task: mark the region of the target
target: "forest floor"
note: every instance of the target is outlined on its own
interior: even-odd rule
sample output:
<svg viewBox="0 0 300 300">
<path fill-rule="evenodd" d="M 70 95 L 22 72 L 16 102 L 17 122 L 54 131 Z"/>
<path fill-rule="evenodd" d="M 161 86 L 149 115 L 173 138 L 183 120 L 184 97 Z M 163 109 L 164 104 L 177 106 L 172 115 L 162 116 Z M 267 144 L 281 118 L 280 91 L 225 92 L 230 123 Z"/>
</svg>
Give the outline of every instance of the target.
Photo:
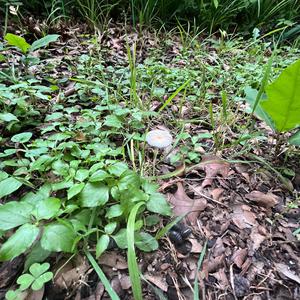
<svg viewBox="0 0 300 300">
<path fill-rule="evenodd" d="M 60 40 L 30 54 L 36 59 L 25 65 L 16 48 L 2 49 L 0 53 L 9 59 L 0 61 L 0 70 L 9 76 L 0 78 L 0 109 L 14 115 L 17 119 L 7 114 L 0 119 L 0 158 L 1 180 L 5 180 L 7 173 L 24 182 L 23 186 L 8 197 L 1 198 L 0 203 L 5 204 L 12 200 L 17 201 L 26 194 L 43 186 L 47 182 L 53 183 L 51 197 L 65 197 L 70 185 L 71 160 L 64 157 L 69 151 L 78 160 L 88 165 L 94 152 L 127 163 L 134 171 L 158 184 L 158 188 L 172 206 L 175 216 L 186 215 L 181 222 L 190 234 L 172 237 L 166 233 L 159 241 L 159 247 L 154 251 L 145 252 L 137 250 L 138 263 L 143 279 L 143 299 L 194 299 L 195 278 L 198 278 L 200 299 L 245 299 L 265 300 L 300 299 L 300 241 L 295 231 L 300 227 L 300 176 L 299 149 L 284 142 L 279 145 L 274 132 L 262 121 L 250 114 L 251 110 L 244 100 L 258 90 L 268 61 L 272 53 L 273 44 L 255 37 L 246 40 L 238 36 L 191 36 L 187 33 L 160 33 L 143 30 L 139 34 L 120 24 L 110 24 L 104 34 L 89 35 L 78 26 L 62 27 L 54 32 L 60 35 Z M 25 299 L 111 299 L 81 250 L 75 256 L 59 253 L 48 256 L 54 278 L 40 291 L 27 293 Z M 133 299 L 125 249 L 113 248 L 104 252 L 97 260 L 120 299 Z M 16 289 L 16 280 L 24 268 L 25 256 L 21 255 L 0 265 L 0 300 L 10 288 Z M 278 47 L 272 66 L 271 81 L 287 66 L 299 57 L 300 50 L 289 46 Z M 145 143 L 145 134 L 154 128 L 168 131 L 174 139 L 170 149 L 156 151 Z M 167 216 L 151 217 L 144 222 L 145 232 L 154 233 L 171 221 Z M 11 137 L 24 132 L 32 134 L 23 141 Z M 205 256 L 199 270 L 197 266 L 201 253 Z M 10 236 L 3 231 L 0 245 Z M 32 34 L 27 34 L 25 39 L 32 44 Z M 54 159 L 45 167 L 46 156 Z M 183 87 L 174 97 L 170 97 L 179 87 Z M 90 251 L 94 254 L 95 247 L 91 246 Z M 59 163 L 53 164 L 56 156 Z"/>
</svg>

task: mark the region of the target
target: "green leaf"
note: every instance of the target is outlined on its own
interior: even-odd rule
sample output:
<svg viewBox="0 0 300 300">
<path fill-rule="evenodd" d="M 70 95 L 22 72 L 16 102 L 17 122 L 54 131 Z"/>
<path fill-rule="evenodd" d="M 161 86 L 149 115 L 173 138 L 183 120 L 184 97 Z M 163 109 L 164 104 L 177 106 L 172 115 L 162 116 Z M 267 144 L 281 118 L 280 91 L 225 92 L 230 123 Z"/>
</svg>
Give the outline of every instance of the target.
<svg viewBox="0 0 300 300">
<path fill-rule="evenodd" d="M 0 261 L 3 261 L 10 260 L 16 257 L 24 252 L 31 246 L 38 236 L 39 232 L 39 227 L 38 229 L 35 225 L 29 224 L 24 224 L 3 244 L 0 250 Z"/>
<path fill-rule="evenodd" d="M 20 286 L 20 290 L 23 291 L 29 288 L 32 283 L 34 282 L 35 278 L 30 274 L 26 274 L 28 273 L 24 274 L 19 277 L 18 276 L 17 282 Z"/>
<path fill-rule="evenodd" d="M 60 208 L 61 203 L 60 199 L 51 197 L 38 202 L 34 211 L 33 214 L 36 218 L 38 220 L 46 219 L 47 220 L 53 218 L 58 212 Z"/>
<path fill-rule="evenodd" d="M 30 273 L 36 278 L 37 278 L 44 273 L 50 268 L 50 264 L 48 263 L 38 264 L 40 263 L 35 263 L 31 265 L 29 269 Z"/>
<path fill-rule="evenodd" d="M 57 223 L 53 223 L 46 226 L 45 226 L 43 234 L 41 240 L 41 246 L 45 249 L 49 251 L 53 251 L 58 252 L 62 251 L 65 252 L 72 252 L 72 248 L 76 235 L 74 231 L 70 227 L 63 224 Z"/>
<path fill-rule="evenodd" d="M 75 177 L 75 179 L 81 182 L 83 182 L 89 175 L 89 170 L 84 169 L 80 169 L 78 170 L 77 171 Z"/>
<path fill-rule="evenodd" d="M 107 249 L 109 242 L 110 239 L 108 235 L 102 235 L 98 240 L 96 247 L 96 258 L 100 257 L 103 252 Z"/>
<path fill-rule="evenodd" d="M 254 112 L 256 116 L 266 122 L 266 124 L 272 128 L 274 130 L 275 130 L 275 126 L 272 120 L 272 119 L 264 109 L 262 108 L 261 103 L 262 103 L 266 100 L 266 96 L 263 94 L 260 100 L 256 105 L 256 107 Z M 256 102 L 256 99 L 258 92 L 257 90 L 252 88 L 249 86 L 248 86 L 244 89 L 245 95 L 245 99 L 249 104 L 251 108 L 252 109 L 248 112 L 251 113 L 253 109 Z"/>
<path fill-rule="evenodd" d="M 14 291 L 13 290 L 9 290 L 5 295 L 5 299 L 8 300 L 21 300 L 21 299 L 20 295 L 22 291 L 18 289 Z"/>
<path fill-rule="evenodd" d="M 78 197 L 79 201 L 80 201 L 82 206 L 85 207 L 92 207 L 101 206 L 105 204 L 108 201 L 109 197 L 109 187 L 102 183 L 87 183 L 83 189 L 80 193 Z"/>
<path fill-rule="evenodd" d="M 53 273 L 51 272 L 47 272 L 36 278 L 31 287 L 32 289 L 32 290 L 36 291 L 42 289 L 42 288 L 46 282 L 50 281 L 53 277 Z"/>
<path fill-rule="evenodd" d="M 82 183 L 76 184 L 75 184 L 68 190 L 67 194 L 68 200 L 72 198 L 78 194 L 82 191 L 85 185 L 83 182 Z"/>
<path fill-rule="evenodd" d="M 114 115 L 109 115 L 107 116 L 106 116 L 104 124 L 105 125 L 109 127 L 113 127 L 119 129 L 122 127 L 122 123 L 118 117 Z"/>
<path fill-rule="evenodd" d="M 10 177 L 5 179 L 0 182 L 0 199 L 5 196 L 9 195 L 19 189 L 22 185 L 22 183 L 14 178 L 12 177 Z"/>
<path fill-rule="evenodd" d="M 0 230 L 8 230 L 13 228 L 30 222 L 30 216 L 33 209 L 33 208 L 30 204 L 23 202 L 18 202 L 12 201 L 0 206 Z"/>
<path fill-rule="evenodd" d="M 297 132 L 290 137 L 288 141 L 289 141 L 289 143 L 293 145 L 300 146 L 300 130 L 297 131 Z"/>
<path fill-rule="evenodd" d="M 14 115 L 10 113 L 0 113 L 0 120 L 4 121 L 5 122 L 18 121 L 18 118 Z"/>
<path fill-rule="evenodd" d="M 171 208 L 170 206 L 163 195 L 162 194 L 157 192 L 152 194 L 146 204 L 148 210 L 152 212 L 158 213 L 162 215 L 169 216 L 172 214 Z"/>
<path fill-rule="evenodd" d="M 266 87 L 266 93 L 269 99 L 261 104 L 264 109 L 272 118 L 276 128 L 277 132 L 285 132 L 290 130 L 300 125 L 300 100 L 299 102 L 300 94 L 300 59 L 285 69 L 275 81 L 271 84 Z"/>
<path fill-rule="evenodd" d="M 103 170 L 99 170 L 97 171 L 91 175 L 90 179 L 89 177 L 89 182 L 98 182 L 102 181 L 107 178 L 111 176 L 105 171 Z"/>
<path fill-rule="evenodd" d="M 51 253 L 51 252 L 42 248 L 40 242 L 37 242 L 33 247 L 30 252 L 26 257 L 26 259 L 24 267 L 24 271 L 27 271 L 32 264 L 37 263 L 43 262 Z"/>
<path fill-rule="evenodd" d="M 118 247 L 122 249 L 126 249 L 127 247 L 127 233 L 126 229 L 122 228 L 124 229 L 119 230 L 117 234 L 113 235 L 112 237 L 115 241 Z"/>
<path fill-rule="evenodd" d="M 59 35 L 55 34 L 51 34 L 53 35 L 48 35 L 40 39 L 33 42 L 29 50 L 32 51 L 34 51 L 40 48 L 47 46 L 49 43 L 57 41 L 57 40 L 59 37 Z"/>
<path fill-rule="evenodd" d="M 127 170 L 128 170 L 128 168 L 127 164 L 126 164 L 122 162 L 118 162 L 108 167 L 108 172 L 113 175 L 119 177 Z"/>
<path fill-rule="evenodd" d="M 117 204 L 115 204 L 108 208 L 106 213 L 105 217 L 109 218 L 109 219 L 121 216 L 123 214 L 123 210 L 121 205 Z"/>
<path fill-rule="evenodd" d="M 159 246 L 157 241 L 154 237 L 149 234 L 145 232 L 140 232 L 135 234 L 135 243 L 136 247 L 143 251 L 148 252 L 154 251 L 154 250 L 158 249 L 158 245 Z"/>
<path fill-rule="evenodd" d="M 117 222 L 113 222 L 111 223 L 107 223 L 109 224 L 105 225 L 104 229 L 105 233 L 110 234 L 112 234 L 115 230 L 117 227 L 118 223 Z"/>
<path fill-rule="evenodd" d="M 23 54 L 27 54 L 26 53 L 30 47 L 30 43 L 29 45 L 24 38 L 10 33 L 7 33 L 5 36 L 5 40 L 7 41 L 9 45 L 17 47 L 17 48 L 23 52 Z"/>
<path fill-rule="evenodd" d="M 31 138 L 32 137 L 32 133 L 30 132 L 25 132 L 18 134 L 14 135 L 11 139 L 13 142 L 20 143 L 24 143 L 28 142 Z"/>
</svg>

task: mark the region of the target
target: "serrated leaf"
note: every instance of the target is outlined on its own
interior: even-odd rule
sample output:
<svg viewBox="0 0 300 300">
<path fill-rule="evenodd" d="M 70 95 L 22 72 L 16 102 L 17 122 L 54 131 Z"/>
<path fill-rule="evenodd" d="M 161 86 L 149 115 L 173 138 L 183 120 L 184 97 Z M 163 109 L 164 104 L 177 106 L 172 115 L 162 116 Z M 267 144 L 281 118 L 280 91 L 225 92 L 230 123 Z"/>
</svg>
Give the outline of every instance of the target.
<svg viewBox="0 0 300 300">
<path fill-rule="evenodd" d="M 300 130 L 298 130 L 295 134 L 290 137 L 288 141 L 289 141 L 289 143 L 293 145 L 300 146 Z"/>
<path fill-rule="evenodd" d="M 170 216 L 172 212 L 170 206 L 163 195 L 157 192 L 152 194 L 146 204 L 146 206 L 149 211 L 161 214 L 161 215 Z"/>
<path fill-rule="evenodd" d="M 5 179 L 0 182 L 0 199 L 3 197 L 11 194 L 17 190 L 22 186 L 22 183 L 14 178 L 12 177 L 10 177 Z"/>
<path fill-rule="evenodd" d="M 300 125 L 300 100 L 299 102 L 300 94 L 300 59 L 285 69 L 275 81 L 271 84 L 266 87 L 266 93 L 268 97 L 268 100 L 261 103 L 261 104 L 264 109 L 271 117 L 273 121 L 278 132 L 285 132 L 294 128 Z"/>
<path fill-rule="evenodd" d="M 63 224 L 57 223 L 51 223 L 53 224 L 46 225 L 41 239 L 41 246 L 45 249 L 49 251 L 53 251 L 58 252 L 62 251 L 65 252 L 72 252 L 72 248 L 76 235 L 74 231 L 70 227 Z"/>
<path fill-rule="evenodd" d="M 75 184 L 68 190 L 67 194 L 68 200 L 72 198 L 78 194 L 82 191 L 85 185 L 83 182 L 82 183 L 76 184 Z"/>
<path fill-rule="evenodd" d="M 52 35 L 48 35 L 40 39 L 33 42 L 30 48 L 30 51 L 34 51 L 40 48 L 47 46 L 49 43 L 57 41 L 57 40 L 59 37 L 59 35 L 55 34 L 50 34 Z"/>
<path fill-rule="evenodd" d="M 100 257 L 102 253 L 106 250 L 109 244 L 109 241 L 110 239 L 108 235 L 102 235 L 98 240 L 96 247 L 96 258 Z"/>
<path fill-rule="evenodd" d="M 108 201 L 109 197 L 109 187 L 106 185 L 102 183 L 87 183 L 79 195 L 78 198 L 81 204 L 81 206 L 86 207 L 92 207 L 101 206 L 105 204 Z"/>
<path fill-rule="evenodd" d="M 31 138 L 32 137 L 32 133 L 30 132 L 25 132 L 18 134 L 14 135 L 11 139 L 13 142 L 20 143 L 24 143 L 28 142 Z"/>
<path fill-rule="evenodd" d="M 0 206 L 0 230 L 8 230 L 13 228 L 27 223 L 30 222 L 30 216 L 33 209 L 33 208 L 30 204 L 23 202 L 18 202 L 12 201 Z"/>
<path fill-rule="evenodd" d="M 18 118 L 14 115 L 11 113 L 0 113 L 0 120 L 1 120 L 5 122 L 18 121 Z"/>
<path fill-rule="evenodd" d="M 38 236 L 39 232 L 39 227 L 38 229 L 35 225 L 29 224 L 24 224 L 3 244 L 0 250 L 0 261 L 12 260 L 14 258 L 23 253 L 31 246 Z"/>
<path fill-rule="evenodd" d="M 25 54 L 28 50 L 30 48 L 30 44 L 28 44 L 24 38 L 10 33 L 7 33 L 5 36 L 5 40 L 7 41 L 9 45 L 17 47 L 20 50 Z"/>
<path fill-rule="evenodd" d="M 36 204 L 36 207 L 33 213 L 33 214 L 36 218 L 38 220 L 46 219 L 47 220 L 54 217 L 58 212 L 60 208 L 61 203 L 60 199 L 51 197 L 40 201 Z"/>
</svg>

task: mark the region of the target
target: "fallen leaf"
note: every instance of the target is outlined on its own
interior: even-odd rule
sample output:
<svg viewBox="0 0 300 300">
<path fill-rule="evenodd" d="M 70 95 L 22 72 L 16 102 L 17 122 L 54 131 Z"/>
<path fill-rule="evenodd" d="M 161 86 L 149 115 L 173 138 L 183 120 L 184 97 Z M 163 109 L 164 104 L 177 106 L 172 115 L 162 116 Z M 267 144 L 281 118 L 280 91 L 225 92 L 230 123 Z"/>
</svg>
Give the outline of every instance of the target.
<svg viewBox="0 0 300 300">
<path fill-rule="evenodd" d="M 239 248 L 238 250 L 233 253 L 232 258 L 233 263 L 234 263 L 241 269 L 244 262 L 246 258 L 248 252 L 246 248 L 242 249 L 243 248 Z"/>
<path fill-rule="evenodd" d="M 203 246 L 195 239 L 190 238 L 189 241 L 190 241 L 192 246 L 191 251 L 191 253 L 201 253 L 203 248 Z"/>
<path fill-rule="evenodd" d="M 222 195 L 224 191 L 224 189 L 220 188 L 216 188 L 211 191 L 211 195 L 214 200 L 219 201 L 219 200 Z"/>
<path fill-rule="evenodd" d="M 266 239 L 267 235 L 267 233 L 263 226 L 256 226 L 252 228 L 250 236 L 251 242 L 250 253 L 251 257 L 257 249 L 258 250 L 262 242 Z"/>
<path fill-rule="evenodd" d="M 44 295 L 45 286 L 44 286 L 39 290 L 35 291 L 31 289 L 29 289 L 25 292 L 29 292 L 28 293 L 24 299 L 25 300 L 42 300 Z"/>
<path fill-rule="evenodd" d="M 249 200 L 254 202 L 258 205 L 268 208 L 272 208 L 273 207 L 277 204 L 279 203 L 279 197 L 275 195 L 272 193 L 268 193 L 266 194 L 262 192 L 258 191 L 252 191 L 252 192 L 245 195 L 245 197 Z"/>
<path fill-rule="evenodd" d="M 233 207 L 232 220 L 235 225 L 241 229 L 250 228 L 252 228 L 252 226 L 257 225 L 256 219 L 256 215 L 252 212 L 250 207 L 246 205 L 234 205 Z"/>
<path fill-rule="evenodd" d="M 275 263 L 275 266 L 278 272 L 282 274 L 288 278 L 300 284 L 300 276 L 296 274 L 292 271 L 290 270 L 288 266 L 282 263 Z"/>
<path fill-rule="evenodd" d="M 222 289 L 223 290 L 228 289 L 229 285 L 229 282 L 225 272 L 225 268 L 222 268 L 217 271 L 217 272 L 209 274 L 212 276 L 217 279 L 218 283 L 218 287 Z"/>
<path fill-rule="evenodd" d="M 128 267 L 127 263 L 123 256 L 119 255 L 118 253 L 114 251 L 110 251 L 101 255 L 98 261 L 100 265 L 105 265 L 110 267 L 115 268 L 119 270 L 127 269 Z"/>
<path fill-rule="evenodd" d="M 197 219 L 201 211 L 205 210 L 206 206 L 207 206 L 207 202 L 204 198 L 200 198 L 192 199 L 188 197 L 181 182 L 177 182 L 177 190 L 174 195 L 169 193 L 169 201 L 173 206 L 173 212 L 175 216 L 181 216 L 186 214 L 186 220 L 192 224 L 196 224 Z"/>
<path fill-rule="evenodd" d="M 218 237 L 215 243 L 213 248 L 212 255 L 215 257 L 222 255 L 225 251 L 225 248 L 223 243 L 222 238 Z"/>
<path fill-rule="evenodd" d="M 147 280 L 156 286 L 160 289 L 165 292 L 167 292 L 168 288 L 168 286 L 166 282 L 165 282 L 161 276 L 156 275 L 145 274 L 144 276 L 146 280 Z"/>
<path fill-rule="evenodd" d="M 210 186 L 215 178 L 219 175 L 223 177 L 223 178 L 227 178 L 230 170 L 230 164 L 216 156 L 212 156 L 208 155 L 208 156 L 203 157 L 202 161 L 198 166 L 198 168 L 204 170 L 206 174 L 204 181 L 202 183 L 202 187 Z"/>
<path fill-rule="evenodd" d="M 131 283 L 130 277 L 126 275 L 123 275 L 120 279 L 121 286 L 123 290 L 129 290 L 127 289 L 131 288 L 132 284 Z"/>
</svg>

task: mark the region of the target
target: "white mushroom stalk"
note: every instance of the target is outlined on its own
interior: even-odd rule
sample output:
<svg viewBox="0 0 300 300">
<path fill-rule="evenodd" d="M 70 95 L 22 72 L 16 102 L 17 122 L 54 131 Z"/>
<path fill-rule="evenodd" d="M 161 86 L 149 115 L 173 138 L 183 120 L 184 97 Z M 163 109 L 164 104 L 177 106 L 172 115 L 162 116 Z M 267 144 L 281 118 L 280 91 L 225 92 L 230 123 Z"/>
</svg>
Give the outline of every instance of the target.
<svg viewBox="0 0 300 300">
<path fill-rule="evenodd" d="M 153 176 L 155 176 L 155 171 L 156 161 L 159 148 L 160 149 L 165 149 L 171 145 L 173 140 L 172 136 L 171 135 L 168 131 L 164 130 L 155 129 L 147 133 L 146 138 L 147 143 L 151 146 L 155 148 L 154 152 L 153 165 Z"/>
</svg>

